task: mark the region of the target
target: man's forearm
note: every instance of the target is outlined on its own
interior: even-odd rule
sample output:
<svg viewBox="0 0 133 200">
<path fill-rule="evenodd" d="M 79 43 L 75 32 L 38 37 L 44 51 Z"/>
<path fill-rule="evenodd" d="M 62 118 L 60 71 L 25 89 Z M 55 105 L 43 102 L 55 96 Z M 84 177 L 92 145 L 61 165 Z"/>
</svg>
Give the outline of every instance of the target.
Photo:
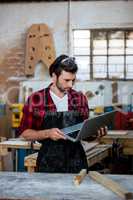
<svg viewBox="0 0 133 200">
<path fill-rule="evenodd" d="M 21 137 L 25 138 L 27 140 L 40 140 L 47 139 L 49 136 L 48 131 L 50 130 L 39 130 L 39 131 L 31 129 L 28 129 L 24 131 L 23 132 L 21 135 Z"/>
</svg>

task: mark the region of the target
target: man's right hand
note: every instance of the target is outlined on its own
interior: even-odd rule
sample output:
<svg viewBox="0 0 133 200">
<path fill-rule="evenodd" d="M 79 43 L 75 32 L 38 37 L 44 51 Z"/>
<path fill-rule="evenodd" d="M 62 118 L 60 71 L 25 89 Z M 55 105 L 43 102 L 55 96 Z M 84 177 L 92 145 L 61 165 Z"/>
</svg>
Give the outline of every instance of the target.
<svg viewBox="0 0 133 200">
<path fill-rule="evenodd" d="M 64 133 L 60 130 L 57 128 L 54 128 L 46 130 L 49 132 L 47 132 L 48 134 L 48 138 L 49 138 L 55 141 L 61 139 L 66 139 Z"/>
</svg>

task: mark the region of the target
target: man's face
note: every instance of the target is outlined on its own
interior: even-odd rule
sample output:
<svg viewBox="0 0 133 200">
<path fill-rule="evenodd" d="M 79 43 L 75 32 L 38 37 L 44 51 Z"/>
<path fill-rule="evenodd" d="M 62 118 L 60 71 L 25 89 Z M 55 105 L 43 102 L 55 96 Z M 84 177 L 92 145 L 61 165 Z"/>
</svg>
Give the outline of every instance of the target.
<svg viewBox="0 0 133 200">
<path fill-rule="evenodd" d="M 55 74 L 55 84 L 58 89 L 59 91 L 60 89 L 60 92 L 66 93 L 67 91 L 73 87 L 76 77 L 76 73 L 72 74 L 74 73 L 67 72 L 63 70 L 58 78 Z"/>
</svg>

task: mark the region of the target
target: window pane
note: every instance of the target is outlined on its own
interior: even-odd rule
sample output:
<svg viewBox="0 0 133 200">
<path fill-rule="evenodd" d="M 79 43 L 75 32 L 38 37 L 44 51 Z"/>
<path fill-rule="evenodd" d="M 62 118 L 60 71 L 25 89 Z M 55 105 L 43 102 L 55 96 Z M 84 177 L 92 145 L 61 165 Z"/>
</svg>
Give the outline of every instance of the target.
<svg viewBox="0 0 133 200">
<path fill-rule="evenodd" d="M 90 44 L 90 40 L 88 39 L 80 39 L 76 38 L 75 40 L 74 38 L 74 47 L 88 47 L 89 49 Z"/>
<path fill-rule="evenodd" d="M 93 43 L 93 54 L 96 55 L 96 54 L 99 55 L 106 55 L 107 53 L 107 41 L 105 40 L 94 40 Z"/>
<path fill-rule="evenodd" d="M 93 52 L 94 55 L 107 55 L 107 49 L 94 49 Z"/>
<path fill-rule="evenodd" d="M 133 79 L 133 56 L 126 56 L 126 78 L 129 79 Z M 126 32 L 126 40 L 127 38 L 126 43 L 126 54 L 133 54 L 133 31 L 130 31 Z"/>
<path fill-rule="evenodd" d="M 116 39 L 111 39 L 113 40 L 109 40 L 109 47 L 112 48 L 123 48 L 124 46 L 124 40 Z"/>
<path fill-rule="evenodd" d="M 93 34 L 93 40 L 105 40 L 107 35 L 107 32 L 105 31 L 101 31 L 97 30 L 99 31 L 94 31 Z"/>
<path fill-rule="evenodd" d="M 126 59 L 126 78 L 129 79 L 133 79 L 133 56 L 127 56 Z"/>
<path fill-rule="evenodd" d="M 129 39 L 133 40 L 133 31 L 127 31 L 126 34 L 126 39 L 131 40 Z"/>
<path fill-rule="evenodd" d="M 114 40 L 109 40 L 109 48 L 108 53 L 112 55 L 117 55 L 124 54 L 124 40 L 116 39 L 112 39 Z"/>
<path fill-rule="evenodd" d="M 77 78 L 79 80 L 89 80 L 90 78 L 90 57 L 88 56 L 76 56 L 76 61 L 78 65 L 78 69 Z"/>
<path fill-rule="evenodd" d="M 94 76 L 93 74 L 94 78 L 106 78 L 107 74 L 107 57 L 105 56 L 94 56 L 93 59 L 93 70 Z"/>
<path fill-rule="evenodd" d="M 133 47 L 131 48 L 126 48 L 126 54 L 133 54 Z"/>
<path fill-rule="evenodd" d="M 128 48 L 130 47 L 133 48 L 133 40 L 128 40 L 126 41 L 127 47 Z"/>
<path fill-rule="evenodd" d="M 119 55 L 124 54 L 124 32 L 122 31 L 112 31 L 108 33 L 109 37 L 109 49 L 108 53 L 111 55 Z"/>
<path fill-rule="evenodd" d="M 124 39 L 124 31 L 110 31 L 108 32 L 109 40 L 114 39 Z"/>
<path fill-rule="evenodd" d="M 89 57 L 90 53 L 90 48 L 85 48 L 83 47 L 77 48 L 78 47 L 74 48 L 74 54 L 77 55 L 88 55 Z"/>
<path fill-rule="evenodd" d="M 90 31 L 88 30 L 75 30 L 74 33 L 74 38 L 90 38 Z"/>
<path fill-rule="evenodd" d="M 133 54 L 133 39 L 127 39 L 126 42 L 126 54 Z"/>
<path fill-rule="evenodd" d="M 124 56 L 109 56 L 108 65 L 109 74 L 109 78 L 124 78 Z"/>
<path fill-rule="evenodd" d="M 123 55 L 124 53 L 124 48 L 109 48 L 109 52 L 108 50 L 109 55 Z"/>
<path fill-rule="evenodd" d="M 93 36 L 93 54 L 96 55 L 106 55 L 107 53 L 107 43 L 106 32 L 104 31 L 94 31 Z"/>
<path fill-rule="evenodd" d="M 107 41 L 105 40 L 94 40 L 93 43 L 94 48 L 107 48 Z"/>
</svg>

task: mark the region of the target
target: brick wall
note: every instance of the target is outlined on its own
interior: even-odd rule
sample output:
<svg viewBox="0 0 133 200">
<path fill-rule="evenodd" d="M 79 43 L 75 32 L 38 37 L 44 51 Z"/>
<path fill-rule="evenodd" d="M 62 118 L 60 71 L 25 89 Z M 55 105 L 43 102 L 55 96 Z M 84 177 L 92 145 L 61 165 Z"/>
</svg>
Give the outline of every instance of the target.
<svg viewBox="0 0 133 200">
<path fill-rule="evenodd" d="M 22 35 L 21 39 L 18 40 L 17 37 L 11 45 L 7 45 L 7 46 L 6 50 L 4 45 L 2 50 L 2 45 L 0 48 L 0 101 L 2 101 L 2 99 L 7 102 L 6 111 L 6 116 L 2 117 L 0 117 L 0 130 L 1 128 L 0 136 L 4 136 L 9 137 L 11 136 L 11 117 L 10 104 L 19 102 L 18 101 L 19 87 L 19 83 L 22 78 L 25 78 L 24 72 L 25 60 L 25 40 L 26 36 L 24 35 L 25 36 Z"/>
</svg>

